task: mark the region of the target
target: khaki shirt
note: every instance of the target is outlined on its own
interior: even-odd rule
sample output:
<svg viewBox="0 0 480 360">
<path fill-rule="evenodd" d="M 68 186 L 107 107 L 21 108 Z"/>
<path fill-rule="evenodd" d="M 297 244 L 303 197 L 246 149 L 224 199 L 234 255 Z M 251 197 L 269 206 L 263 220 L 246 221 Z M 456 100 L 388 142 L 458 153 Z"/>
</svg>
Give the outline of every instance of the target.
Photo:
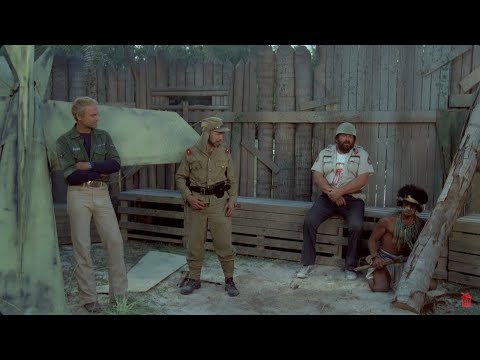
<svg viewBox="0 0 480 360">
<path fill-rule="evenodd" d="M 373 175 L 374 171 L 371 160 L 368 153 L 361 146 L 355 145 L 348 154 L 345 164 L 342 177 L 336 187 L 341 187 L 347 184 L 360 175 L 366 173 Z M 334 181 L 337 155 L 336 145 L 332 144 L 321 151 L 311 169 L 313 171 L 321 172 L 330 186 L 335 187 L 333 181 Z M 364 195 L 361 189 L 359 192 L 350 194 L 355 197 L 365 200 L 365 193 Z"/>
<path fill-rule="evenodd" d="M 236 205 L 238 193 L 238 183 L 234 174 L 233 163 L 230 152 L 223 144 L 216 148 L 209 154 L 200 148 L 200 144 L 197 144 L 191 148 L 187 149 L 185 155 L 178 168 L 175 176 L 177 188 L 180 192 L 184 200 L 192 193 L 185 183 L 189 177 L 191 186 L 199 186 L 206 187 L 225 180 L 231 187 L 227 192 L 230 200 Z M 206 204 L 217 198 L 214 195 L 203 195 L 196 193 Z"/>
<path fill-rule="evenodd" d="M 115 159 L 121 166 L 121 161 L 118 153 L 109 134 L 104 130 L 96 129 L 92 129 L 91 136 L 91 145 L 90 154 L 87 154 L 84 145 L 83 139 L 79 132 L 76 131 L 76 125 L 71 130 L 58 138 L 56 144 L 56 150 L 60 166 L 65 179 L 75 171 L 77 170 L 75 164 L 78 162 L 84 162 L 106 160 Z M 108 176 L 103 179 L 100 180 L 108 180 Z"/>
</svg>

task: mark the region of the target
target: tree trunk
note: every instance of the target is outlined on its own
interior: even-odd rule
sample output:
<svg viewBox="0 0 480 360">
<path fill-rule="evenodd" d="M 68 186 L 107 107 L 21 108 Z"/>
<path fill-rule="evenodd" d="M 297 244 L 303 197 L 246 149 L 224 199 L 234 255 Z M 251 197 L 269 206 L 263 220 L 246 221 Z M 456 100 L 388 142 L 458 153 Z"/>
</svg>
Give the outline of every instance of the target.
<svg viewBox="0 0 480 360">
<path fill-rule="evenodd" d="M 480 105 L 475 107 L 469 119 L 468 124 L 441 194 L 429 220 L 422 231 L 406 264 L 393 302 L 393 306 L 419 313 L 424 305 L 425 294 L 428 289 L 440 251 L 450 232 L 464 204 L 478 164 L 480 159 Z"/>
</svg>

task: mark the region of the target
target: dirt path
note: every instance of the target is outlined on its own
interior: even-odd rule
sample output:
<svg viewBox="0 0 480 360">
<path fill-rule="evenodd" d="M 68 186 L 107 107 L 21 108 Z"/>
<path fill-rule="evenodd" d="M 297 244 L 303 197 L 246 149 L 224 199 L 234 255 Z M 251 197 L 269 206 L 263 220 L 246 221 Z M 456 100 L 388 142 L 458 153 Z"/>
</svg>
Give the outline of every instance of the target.
<svg viewBox="0 0 480 360">
<path fill-rule="evenodd" d="M 145 293 L 131 293 L 133 307 L 122 312 L 108 304 L 108 296 L 101 295 L 99 301 L 106 306 L 105 314 L 138 314 L 181 315 L 193 314 L 198 315 L 220 314 L 225 315 L 241 314 L 284 315 L 324 315 L 329 314 L 344 315 L 403 314 L 412 315 L 412 313 L 391 307 L 391 303 L 394 293 L 373 293 L 369 290 L 365 277 L 360 277 L 354 281 L 345 279 L 343 271 L 336 267 L 328 266 L 317 266 L 307 279 L 294 279 L 300 264 L 296 262 L 241 256 L 237 256 L 235 268 L 235 281 L 240 292 L 238 297 L 230 298 L 224 290 L 222 273 L 219 262 L 214 254 L 208 250 L 201 280 L 211 281 L 202 283 L 202 287 L 191 295 L 185 296 L 180 294 L 177 285 L 181 281 L 182 272 L 187 270 L 186 265 Z M 76 283 L 73 275 L 72 248 L 67 245 L 61 247 L 61 256 L 65 282 L 67 302 L 72 314 L 83 314 L 87 312 L 78 307 Z M 155 250 L 185 255 L 184 249 L 155 242 L 128 241 L 125 248 L 125 254 L 127 270 L 134 266 L 148 251 Z M 101 244 L 93 244 L 92 249 L 93 259 L 96 269 L 97 285 L 108 284 L 104 250 Z"/>
</svg>

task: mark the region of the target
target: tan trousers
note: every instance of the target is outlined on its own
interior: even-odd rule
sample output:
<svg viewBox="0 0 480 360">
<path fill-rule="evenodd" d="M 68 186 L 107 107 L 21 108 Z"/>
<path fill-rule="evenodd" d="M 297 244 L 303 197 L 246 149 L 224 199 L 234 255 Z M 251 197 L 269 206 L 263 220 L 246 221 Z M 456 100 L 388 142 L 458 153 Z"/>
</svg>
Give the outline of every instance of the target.
<svg viewBox="0 0 480 360">
<path fill-rule="evenodd" d="M 204 259 L 205 251 L 205 243 L 207 235 L 207 226 L 210 230 L 213 238 L 213 246 L 220 262 L 224 273 L 225 278 L 233 277 L 234 269 L 234 265 L 235 251 L 232 245 L 232 236 L 231 217 L 226 217 L 224 211 L 226 200 L 225 198 L 212 201 L 202 210 L 193 210 L 186 205 L 187 226 L 186 229 L 188 242 L 187 247 L 187 261 L 189 268 L 189 278 L 196 280 L 200 280 L 201 271 Z"/>
<path fill-rule="evenodd" d="M 75 273 L 78 284 L 80 306 L 97 300 L 95 277 L 91 254 L 90 222 L 93 217 L 97 230 L 106 250 L 109 281 L 109 293 L 111 297 L 117 296 L 126 292 L 128 285 L 124 257 L 123 240 L 119 229 L 118 222 L 110 198 L 107 186 L 95 188 L 91 187 L 69 186 L 67 193 L 67 211 L 69 215 L 74 256 L 76 262 Z"/>
</svg>

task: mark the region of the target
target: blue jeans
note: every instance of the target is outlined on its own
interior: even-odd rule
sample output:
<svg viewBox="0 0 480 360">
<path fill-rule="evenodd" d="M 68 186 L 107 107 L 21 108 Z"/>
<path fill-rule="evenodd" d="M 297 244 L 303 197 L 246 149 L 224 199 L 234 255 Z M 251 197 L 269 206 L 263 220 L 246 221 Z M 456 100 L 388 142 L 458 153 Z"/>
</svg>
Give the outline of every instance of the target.
<svg viewBox="0 0 480 360">
<path fill-rule="evenodd" d="M 301 258 L 302 265 L 313 265 L 315 262 L 316 252 L 315 248 L 317 231 L 319 226 L 326 220 L 335 214 L 341 215 L 346 220 L 348 228 L 348 248 L 346 256 L 346 270 L 352 270 L 357 266 L 358 256 L 358 250 L 360 243 L 364 218 L 365 202 L 350 195 L 344 195 L 346 205 L 338 206 L 333 202 L 329 198 L 326 194 L 322 193 L 317 199 L 307 213 L 304 220 L 303 229 L 303 246 Z"/>
</svg>

